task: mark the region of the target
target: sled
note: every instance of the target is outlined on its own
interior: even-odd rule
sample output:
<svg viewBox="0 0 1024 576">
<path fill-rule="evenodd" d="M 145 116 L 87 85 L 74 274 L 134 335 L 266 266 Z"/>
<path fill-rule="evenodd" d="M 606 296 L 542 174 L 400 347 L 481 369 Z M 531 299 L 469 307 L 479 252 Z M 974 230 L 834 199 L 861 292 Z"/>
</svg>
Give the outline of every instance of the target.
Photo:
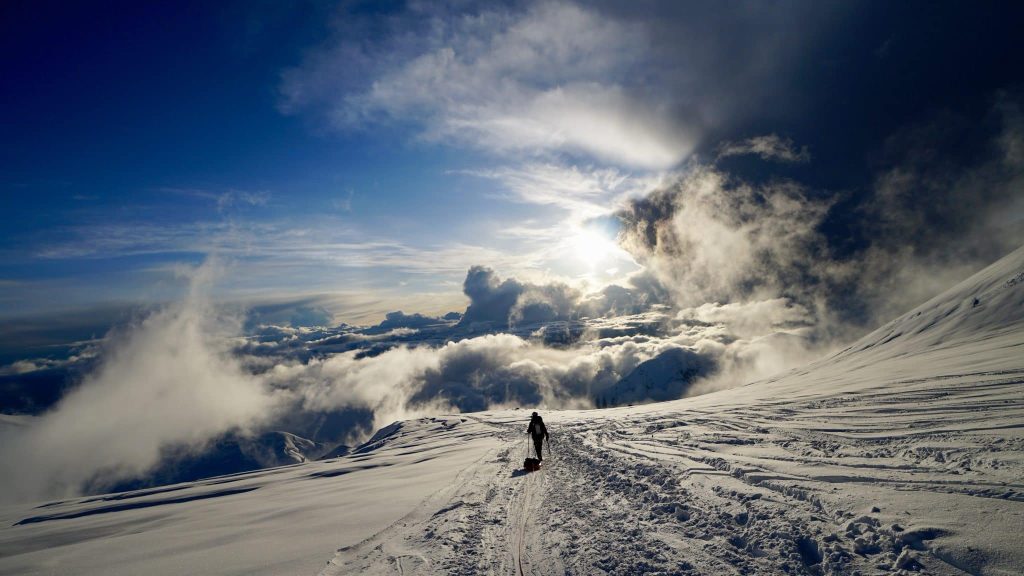
<svg viewBox="0 0 1024 576">
<path fill-rule="evenodd" d="M 524 469 L 528 472 L 539 471 L 541 466 L 541 462 L 538 458 L 533 458 L 527 457 L 524 462 Z"/>
</svg>

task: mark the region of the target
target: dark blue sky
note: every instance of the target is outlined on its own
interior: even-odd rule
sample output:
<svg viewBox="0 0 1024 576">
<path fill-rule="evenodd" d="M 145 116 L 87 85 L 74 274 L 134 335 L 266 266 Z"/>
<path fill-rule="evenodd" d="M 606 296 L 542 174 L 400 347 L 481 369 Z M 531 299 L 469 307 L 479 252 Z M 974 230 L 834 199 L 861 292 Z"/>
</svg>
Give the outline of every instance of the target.
<svg viewBox="0 0 1024 576">
<path fill-rule="evenodd" d="M 0 10 L 2 160 L 0 168 L 0 316 L 19 326 L 29 318 L 165 301 L 182 288 L 181 269 L 215 254 L 228 264 L 219 292 L 226 299 L 259 302 L 319 297 L 339 321 L 373 321 L 394 308 L 435 313 L 462 308 L 461 279 L 473 263 L 534 280 L 562 279 L 592 290 L 623 279 L 641 266 L 587 222 L 612 215 L 626 198 L 641 197 L 669 176 L 707 164 L 753 182 L 791 178 L 839 205 L 822 226 L 839 258 L 870 245 L 864 210 L 881 176 L 897 165 L 933 165 L 941 175 L 986 165 L 1010 125 L 1022 92 L 1021 10 L 1010 3 L 905 2 L 748 4 L 680 3 L 469 3 L 461 10 L 383 3 L 272 2 L 90 3 L 5 2 Z M 772 162 L 752 152 L 718 157 L 723 145 L 770 134 L 809 154 L 809 161 Z M 900 209 L 915 211 L 932 188 L 921 186 Z M 938 227 L 949 226 L 950 212 L 924 213 Z M 1006 200 L 1005 194 L 977 199 L 984 208 Z M 969 203 L 971 197 L 943 197 L 942 203 Z"/>
<path fill-rule="evenodd" d="M 404 139 L 364 131 L 357 135 L 338 135 L 322 128 L 316 119 L 284 115 L 278 111 L 281 70 L 301 61 L 302 52 L 326 37 L 332 8 L 316 3 L 297 3 L 293 6 L 191 3 L 157 6 L 122 3 L 68 6 L 61 4 L 25 3 L 5 6 L 3 44 L 5 77 L 11 89 L 3 91 L 3 210 L 4 280 L 23 282 L 45 281 L 49 300 L 16 293 L 9 301 L 31 300 L 32 310 L 98 299 L 132 299 L 140 285 L 131 278 L 160 262 L 199 261 L 209 252 L 179 236 L 185 226 L 289 220 L 289 227 L 335 215 L 347 221 L 353 208 L 366 209 L 356 224 L 394 228 L 387 197 L 381 206 L 377 195 L 394 195 L 418 215 L 441 216 L 445 210 L 431 196 L 451 194 L 450 186 L 440 187 L 442 171 L 462 165 L 448 150 L 410 149 Z M 76 278 L 102 285 L 83 299 L 80 285 L 68 291 L 62 281 Z M 119 225 L 129 237 L 90 237 L 90 230 Z M 147 243 L 146 232 L 153 233 L 155 246 L 133 246 Z M 16 303 L 5 314 L 24 309 Z M 174 234 L 172 243 L 159 235 Z M 104 281 L 113 272 L 117 282 Z"/>
</svg>

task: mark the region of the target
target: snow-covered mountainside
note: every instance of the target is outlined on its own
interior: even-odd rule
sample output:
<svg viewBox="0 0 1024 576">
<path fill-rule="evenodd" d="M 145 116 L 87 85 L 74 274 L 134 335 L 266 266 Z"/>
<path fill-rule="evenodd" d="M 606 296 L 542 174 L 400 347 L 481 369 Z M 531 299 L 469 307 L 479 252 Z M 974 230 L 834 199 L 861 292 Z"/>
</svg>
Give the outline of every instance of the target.
<svg viewBox="0 0 1024 576">
<path fill-rule="evenodd" d="M 325 455 L 341 455 L 348 449 L 344 445 L 335 449 L 285 431 L 272 431 L 253 436 L 230 433 L 224 435 L 198 453 L 187 447 L 166 450 L 161 463 L 141 480 L 129 480 L 108 489 L 120 491 L 133 490 L 229 474 L 234 474 L 268 468 L 300 463 L 317 459 Z"/>
<path fill-rule="evenodd" d="M 1024 481 L 1024 252 L 1022 248 L 938 297 L 882 327 L 841 352 L 768 381 L 690 399 L 605 410 L 542 412 L 553 436 L 541 473 L 521 473 L 528 411 L 486 412 L 397 423 L 379 432 L 371 442 L 337 458 L 147 490 L 0 509 L 0 574 L 389 574 L 393 573 L 632 574 L 879 574 L 903 570 L 934 574 L 1019 574 L 1024 572 Z"/>
</svg>

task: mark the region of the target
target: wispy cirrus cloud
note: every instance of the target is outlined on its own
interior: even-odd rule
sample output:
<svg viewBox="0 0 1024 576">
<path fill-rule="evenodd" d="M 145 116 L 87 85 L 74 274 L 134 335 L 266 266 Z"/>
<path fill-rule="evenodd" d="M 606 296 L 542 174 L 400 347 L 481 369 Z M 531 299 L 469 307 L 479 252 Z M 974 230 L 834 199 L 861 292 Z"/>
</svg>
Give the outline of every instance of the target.
<svg viewBox="0 0 1024 576">
<path fill-rule="evenodd" d="M 34 255 L 47 259 L 103 259 L 145 255 L 212 254 L 240 259 L 258 260 L 267 265 L 316 263 L 345 268 L 388 268 L 411 273 L 427 273 L 464 272 L 472 263 L 485 259 L 518 268 L 536 265 L 529 254 L 512 255 L 495 249 L 452 241 L 431 245 L 415 245 L 383 237 L 373 237 L 353 228 L 343 228 L 333 221 L 316 223 L 208 221 L 162 224 L 148 222 L 109 224 L 67 227 L 59 231 L 64 239 L 39 246 Z"/>
<path fill-rule="evenodd" d="M 811 154 L 806 146 L 798 147 L 791 139 L 781 137 L 775 134 L 769 134 L 750 138 L 736 142 L 726 142 L 719 146 L 717 155 L 718 159 L 732 156 L 755 155 L 766 161 L 775 161 L 787 163 L 805 163 L 811 161 Z"/>
<path fill-rule="evenodd" d="M 424 5 L 411 5 L 408 12 L 391 18 L 388 33 L 370 37 L 356 23 L 343 25 L 335 41 L 313 52 L 302 65 L 284 72 L 281 108 L 286 114 L 312 107 L 325 107 L 336 127 L 355 128 L 372 123 L 412 123 L 419 138 L 433 142 L 450 142 L 492 152 L 532 155 L 552 153 L 582 154 L 608 163 L 652 169 L 667 168 L 684 158 L 695 146 L 696 128 L 677 122 L 666 102 L 649 90 L 651 78 L 640 75 L 650 56 L 648 37 L 642 24 L 606 17 L 591 9 L 564 2 L 545 2 L 517 8 L 481 10 L 473 13 L 453 13 Z"/>
<path fill-rule="evenodd" d="M 498 182 L 505 193 L 504 197 L 517 202 L 562 208 L 578 219 L 583 219 L 610 213 L 625 197 L 642 195 L 663 178 L 661 174 L 637 174 L 614 168 L 562 164 L 551 162 L 529 162 L 524 164 L 485 169 L 462 170 L 458 172 Z"/>
<path fill-rule="evenodd" d="M 187 196 L 212 201 L 216 206 L 218 211 L 222 212 L 230 208 L 242 206 L 263 207 L 267 205 L 272 196 L 271 192 L 264 190 L 251 191 L 232 189 L 218 191 L 199 188 L 162 187 L 157 190 L 164 193 Z"/>
</svg>

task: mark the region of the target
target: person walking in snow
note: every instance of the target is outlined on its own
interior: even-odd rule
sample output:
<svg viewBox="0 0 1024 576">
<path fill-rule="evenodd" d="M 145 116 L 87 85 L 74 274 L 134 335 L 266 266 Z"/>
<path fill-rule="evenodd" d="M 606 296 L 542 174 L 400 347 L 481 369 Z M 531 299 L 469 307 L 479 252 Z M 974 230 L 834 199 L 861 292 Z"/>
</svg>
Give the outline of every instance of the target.
<svg viewBox="0 0 1024 576">
<path fill-rule="evenodd" d="M 532 437 L 538 460 L 542 461 L 542 444 L 544 440 L 548 438 L 548 433 L 542 419 L 537 412 L 533 412 L 531 418 L 527 431 Z"/>
</svg>

